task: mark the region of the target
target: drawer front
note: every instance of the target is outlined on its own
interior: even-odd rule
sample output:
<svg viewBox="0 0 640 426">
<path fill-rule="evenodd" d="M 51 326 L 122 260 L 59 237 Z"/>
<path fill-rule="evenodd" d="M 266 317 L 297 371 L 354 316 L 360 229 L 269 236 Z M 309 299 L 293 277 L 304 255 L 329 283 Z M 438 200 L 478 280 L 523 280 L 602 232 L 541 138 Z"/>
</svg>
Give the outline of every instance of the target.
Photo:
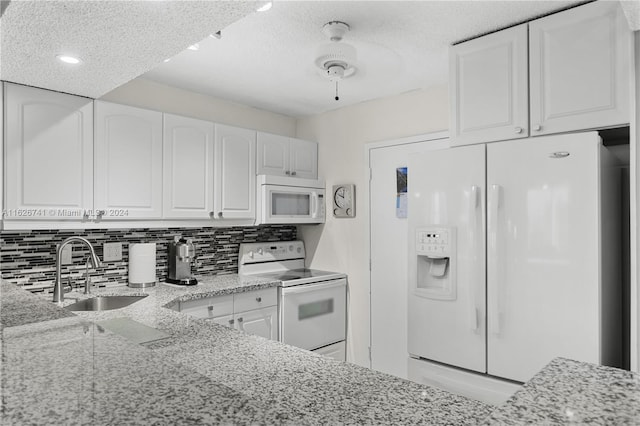
<svg viewBox="0 0 640 426">
<path fill-rule="evenodd" d="M 270 306 L 277 305 L 277 287 L 239 293 L 234 294 L 234 308 L 235 312 L 241 312 Z"/>
<path fill-rule="evenodd" d="M 225 296 L 220 296 L 182 302 L 180 304 L 180 312 L 199 318 L 213 318 L 233 314 L 233 295 L 223 295 Z"/>
</svg>

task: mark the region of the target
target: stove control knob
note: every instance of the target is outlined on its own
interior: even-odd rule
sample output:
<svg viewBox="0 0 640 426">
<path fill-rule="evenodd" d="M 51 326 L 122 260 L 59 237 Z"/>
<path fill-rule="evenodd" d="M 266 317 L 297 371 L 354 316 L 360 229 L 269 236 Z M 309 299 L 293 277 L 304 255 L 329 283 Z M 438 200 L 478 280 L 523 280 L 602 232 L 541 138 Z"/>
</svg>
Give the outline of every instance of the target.
<svg viewBox="0 0 640 426">
<path fill-rule="evenodd" d="M 298 253 L 301 253 L 302 249 L 301 247 L 298 247 L 297 250 Z"/>
<path fill-rule="evenodd" d="M 263 255 L 263 250 L 261 247 L 259 250 L 258 248 L 258 253 L 259 255 Z"/>
<path fill-rule="evenodd" d="M 294 248 L 293 245 L 289 245 L 289 251 L 293 251 Z"/>
</svg>

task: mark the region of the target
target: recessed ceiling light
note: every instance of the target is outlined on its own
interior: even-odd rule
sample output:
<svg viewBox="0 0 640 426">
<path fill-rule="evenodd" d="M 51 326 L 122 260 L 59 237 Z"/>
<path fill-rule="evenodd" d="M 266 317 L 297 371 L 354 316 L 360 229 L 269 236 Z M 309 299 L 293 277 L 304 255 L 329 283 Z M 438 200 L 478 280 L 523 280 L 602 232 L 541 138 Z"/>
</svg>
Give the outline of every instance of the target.
<svg viewBox="0 0 640 426">
<path fill-rule="evenodd" d="M 170 58 L 166 58 L 168 59 L 164 59 L 163 62 L 166 63 L 170 61 L 172 59 Z"/>
<path fill-rule="evenodd" d="M 221 31 L 217 31 L 216 33 L 210 34 L 210 36 L 208 37 L 219 39 L 221 39 L 222 36 Z"/>
<path fill-rule="evenodd" d="M 268 2 L 259 8 L 255 10 L 259 11 L 257 12 L 262 12 L 267 11 L 272 8 L 273 2 L 269 1 L 271 2 Z"/>
<path fill-rule="evenodd" d="M 69 64 L 78 64 L 82 62 L 79 58 L 73 56 L 60 54 L 55 57 L 60 61 Z"/>
<path fill-rule="evenodd" d="M 188 47 L 188 50 L 197 51 L 199 50 L 199 44 L 197 43 L 194 44 Z"/>
</svg>

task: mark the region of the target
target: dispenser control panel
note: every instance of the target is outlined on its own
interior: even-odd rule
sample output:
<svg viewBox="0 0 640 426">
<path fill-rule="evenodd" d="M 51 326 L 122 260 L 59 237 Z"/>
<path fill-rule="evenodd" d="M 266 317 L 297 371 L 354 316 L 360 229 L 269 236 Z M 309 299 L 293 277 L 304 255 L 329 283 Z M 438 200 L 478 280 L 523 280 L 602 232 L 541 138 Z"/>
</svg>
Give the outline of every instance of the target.
<svg viewBox="0 0 640 426">
<path fill-rule="evenodd" d="M 449 257 L 452 253 L 452 241 L 454 237 L 452 228 L 418 228 L 416 231 L 416 248 L 417 254 L 438 257 Z"/>
</svg>

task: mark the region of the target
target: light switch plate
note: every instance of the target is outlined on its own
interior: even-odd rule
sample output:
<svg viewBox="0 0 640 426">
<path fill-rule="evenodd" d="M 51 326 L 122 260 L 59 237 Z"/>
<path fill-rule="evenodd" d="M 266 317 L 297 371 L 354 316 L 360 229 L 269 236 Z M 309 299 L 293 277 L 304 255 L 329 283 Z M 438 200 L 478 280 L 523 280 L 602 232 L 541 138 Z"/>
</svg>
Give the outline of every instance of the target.
<svg viewBox="0 0 640 426">
<path fill-rule="evenodd" d="M 117 261 L 122 260 L 122 243 L 118 242 L 112 243 L 104 243 L 103 248 L 103 261 L 107 262 L 110 261 Z"/>
</svg>

